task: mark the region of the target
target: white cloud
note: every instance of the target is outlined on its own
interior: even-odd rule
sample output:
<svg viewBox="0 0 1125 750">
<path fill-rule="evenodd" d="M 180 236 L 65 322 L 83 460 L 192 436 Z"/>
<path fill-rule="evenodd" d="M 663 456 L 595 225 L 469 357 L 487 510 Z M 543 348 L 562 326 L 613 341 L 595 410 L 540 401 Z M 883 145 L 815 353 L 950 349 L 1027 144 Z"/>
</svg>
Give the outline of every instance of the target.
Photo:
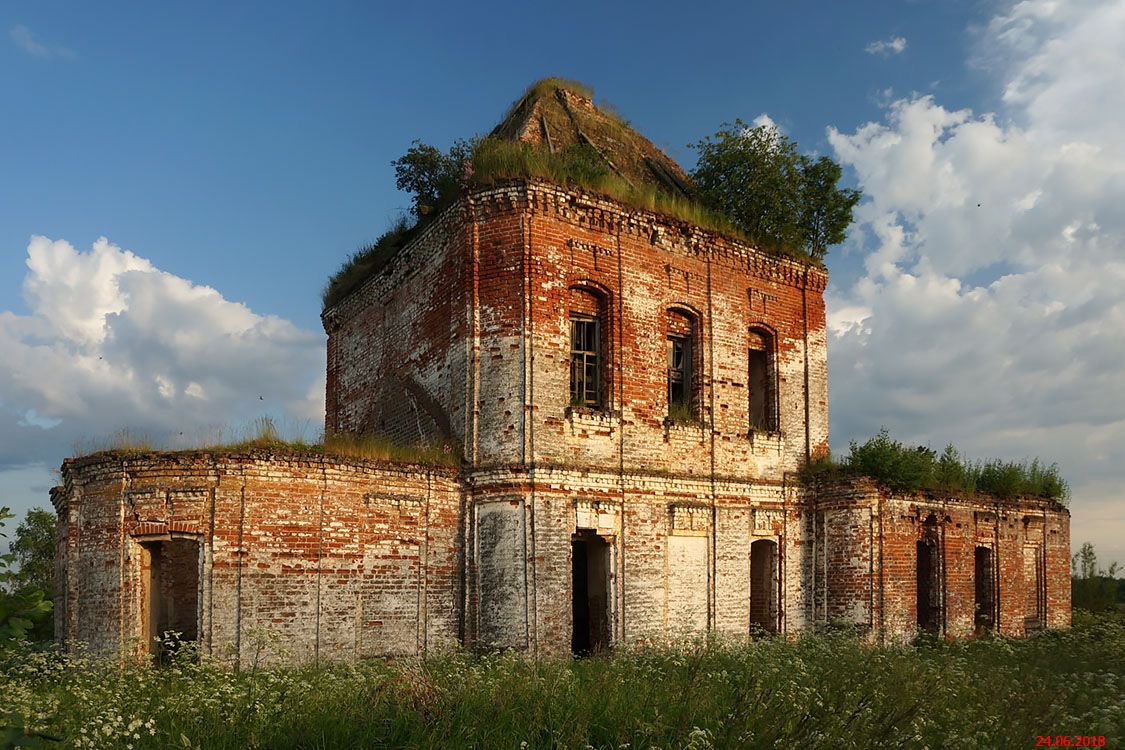
<svg viewBox="0 0 1125 750">
<path fill-rule="evenodd" d="M 0 313 L 0 441 L 0 469 L 43 462 L 55 464 L 85 441 L 99 439 L 125 426 L 161 443 L 173 445 L 245 423 L 264 413 L 313 423 L 318 432 L 323 415 L 323 334 L 301 329 L 278 317 L 258 314 L 241 304 L 228 301 L 215 290 L 158 270 L 148 261 L 101 238 L 85 253 L 64 242 L 34 236 L 28 247 L 24 293 L 30 314 Z"/>
<path fill-rule="evenodd" d="M 77 56 L 73 51 L 65 47 L 48 45 L 36 37 L 29 27 L 22 25 L 15 25 L 10 31 L 9 35 L 13 42 L 31 56 L 46 59 L 58 58 L 63 59 L 73 59 Z"/>
<path fill-rule="evenodd" d="M 854 169 L 864 191 L 855 243 L 864 253 L 864 274 L 853 286 L 829 291 L 834 441 L 837 450 L 885 425 L 904 440 L 941 446 L 950 439 L 975 455 L 1019 458 L 1039 455 L 1058 462 L 1074 488 L 1073 533 L 1075 543 L 1090 539 L 1107 555 L 1125 561 L 1125 468 L 1120 447 L 1125 443 L 1125 243 L 1125 146 L 1118 132 L 1125 108 L 1125 0 L 1091 0 L 1069 3 L 1029 0 L 993 18 L 981 40 L 1003 90 L 1003 111 L 991 113 L 947 109 L 930 96 L 898 100 L 888 107 L 886 117 L 846 134 L 830 128 L 828 138 L 837 158 Z"/>
<path fill-rule="evenodd" d="M 901 54 L 907 47 L 907 41 L 904 37 L 897 36 L 884 40 L 879 40 L 868 44 L 865 48 L 866 53 L 887 56 Z"/>
<path fill-rule="evenodd" d="M 781 132 L 780 126 L 766 113 L 762 113 L 753 119 L 752 124 L 755 127 L 761 127 L 778 132 Z"/>
</svg>

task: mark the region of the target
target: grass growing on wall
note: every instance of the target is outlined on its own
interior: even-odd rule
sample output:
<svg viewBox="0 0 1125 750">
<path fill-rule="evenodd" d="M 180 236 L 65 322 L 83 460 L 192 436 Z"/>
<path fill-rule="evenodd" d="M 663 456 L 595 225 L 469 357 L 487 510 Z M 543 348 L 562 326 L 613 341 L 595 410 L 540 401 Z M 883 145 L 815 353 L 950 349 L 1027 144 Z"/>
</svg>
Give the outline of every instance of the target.
<svg viewBox="0 0 1125 750">
<path fill-rule="evenodd" d="M 529 660 L 516 655 L 476 657 L 460 653 L 426 659 L 289 669 L 232 671 L 184 659 L 163 668 L 115 667 L 83 658 L 24 648 L 0 655 L 1 723 L 60 737 L 65 748 L 214 748 L 517 748 L 954 747 L 1034 747 L 1037 735 L 1104 736 L 1106 748 L 1125 740 L 1125 619 L 1076 614 L 1074 628 L 1017 641 L 999 638 L 879 648 L 842 634 L 809 636 L 795 642 L 773 637 L 741 645 L 697 643 L 676 648 L 622 650 L 606 658 Z"/>
<path fill-rule="evenodd" d="M 538 179 L 567 188 L 579 189 L 617 201 L 629 208 L 642 210 L 672 218 L 750 244 L 746 235 L 724 216 L 695 200 L 672 194 L 648 184 L 631 184 L 612 171 L 596 150 L 587 145 L 576 145 L 554 153 L 528 143 L 491 137 L 474 142 L 468 173 L 457 188 L 441 196 L 433 211 L 422 217 L 413 225 L 402 219 L 398 220 L 375 242 L 360 248 L 347 259 L 329 280 L 322 292 L 324 309 L 332 307 L 381 270 L 426 225 L 431 222 L 466 190 L 479 189 L 517 180 Z M 758 248 L 773 254 L 815 264 L 821 263 L 799 249 L 779 246 Z"/>
<path fill-rule="evenodd" d="M 226 454 L 273 450 L 282 453 L 322 455 L 439 466 L 458 466 L 462 450 L 452 442 L 435 445 L 398 443 L 382 437 L 366 435 L 338 434 L 307 439 L 308 425 L 279 425 L 272 417 L 263 416 L 242 427 L 217 429 L 204 434 L 167 434 L 163 437 L 128 429 L 119 430 L 106 436 L 80 441 L 74 448 L 74 455 L 101 453 L 137 454 L 160 452 L 206 452 Z"/>
<path fill-rule="evenodd" d="M 959 492 L 983 492 L 1005 500 L 1029 495 L 1065 502 L 1069 500 L 1069 486 L 1061 475 L 1057 464 L 1048 464 L 1037 458 L 1018 462 L 995 459 L 973 461 L 966 458 L 950 443 L 940 455 L 927 446 L 907 446 L 891 437 L 885 427 L 876 436 L 863 443 L 851 442 L 849 454 L 840 463 L 827 456 L 805 468 L 805 477 L 834 474 L 855 474 L 871 477 L 895 491 L 936 490 Z"/>
</svg>

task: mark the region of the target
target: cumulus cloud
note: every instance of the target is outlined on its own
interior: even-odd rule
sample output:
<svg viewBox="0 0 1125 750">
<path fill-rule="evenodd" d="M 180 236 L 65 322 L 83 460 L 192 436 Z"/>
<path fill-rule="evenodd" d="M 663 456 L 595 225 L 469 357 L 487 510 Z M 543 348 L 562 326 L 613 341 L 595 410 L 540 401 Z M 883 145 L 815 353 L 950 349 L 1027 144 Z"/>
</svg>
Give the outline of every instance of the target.
<svg viewBox="0 0 1125 750">
<path fill-rule="evenodd" d="M 888 56 L 902 53 L 907 48 L 907 41 L 904 37 L 897 36 L 884 40 L 879 40 L 866 45 L 865 50 L 868 54 Z"/>
<path fill-rule="evenodd" d="M 265 413 L 313 422 L 317 432 L 323 415 L 323 335 L 223 298 L 216 290 L 158 270 L 148 261 L 101 238 L 87 251 L 76 250 L 70 243 L 36 236 L 28 244 L 23 290 L 30 314 L 0 313 L 0 428 L 0 470 L 39 463 L 55 464 L 85 441 L 96 440 L 123 426 L 170 446 L 206 438 Z"/>
<path fill-rule="evenodd" d="M 828 138 L 837 158 L 854 170 L 867 198 L 859 208 L 855 247 L 865 254 L 862 278 L 847 288 L 833 288 L 829 294 L 834 442 L 839 448 L 886 425 L 907 441 L 940 446 L 952 439 L 973 454 L 1019 458 L 1038 455 L 1058 461 L 1074 487 L 1073 538 L 1093 541 L 1108 554 L 1125 561 L 1125 506 L 1119 490 L 1125 482 L 1120 446 L 1125 444 L 1125 227 L 1125 146 L 1118 132 L 1125 110 L 1125 1 L 1105 0 L 1064 3 L 1028 0 L 993 18 L 982 38 L 1001 83 L 1003 110 L 991 114 L 947 108 L 929 95 L 894 101 L 883 118 L 845 134 L 829 128 Z"/>
<path fill-rule="evenodd" d="M 780 133 L 782 130 L 775 120 L 766 113 L 761 113 L 752 120 L 752 127 L 762 127 Z"/>
<path fill-rule="evenodd" d="M 15 26 L 10 30 L 9 35 L 13 42 L 31 56 L 43 59 L 57 58 L 62 59 L 74 59 L 77 55 L 71 50 L 61 46 L 50 45 L 40 40 L 28 27 L 21 24 Z"/>
</svg>

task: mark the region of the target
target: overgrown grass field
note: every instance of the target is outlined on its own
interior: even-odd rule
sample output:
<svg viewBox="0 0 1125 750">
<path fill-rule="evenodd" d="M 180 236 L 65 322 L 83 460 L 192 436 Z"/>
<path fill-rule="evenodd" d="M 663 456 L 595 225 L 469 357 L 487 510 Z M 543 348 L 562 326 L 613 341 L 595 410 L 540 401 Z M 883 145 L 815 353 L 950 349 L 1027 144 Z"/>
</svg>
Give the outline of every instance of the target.
<svg viewBox="0 0 1125 750">
<path fill-rule="evenodd" d="M 673 649 L 635 649 L 583 660 L 529 660 L 513 655 L 476 656 L 458 653 L 425 660 L 234 672 L 185 660 L 162 667 L 114 667 L 88 659 L 28 648 L 7 652 L 0 666 L 0 704 L 7 723 L 60 738 L 45 746 L 89 748 L 553 748 L 900 747 L 959 748 L 1036 747 L 1037 736 L 1105 736 L 1105 747 L 1120 747 L 1125 735 L 1125 618 L 1076 614 L 1073 630 L 1045 633 L 1023 641 L 992 639 L 880 648 L 843 634 L 809 636 L 794 642 L 768 637 L 745 645 L 698 643 Z"/>
</svg>

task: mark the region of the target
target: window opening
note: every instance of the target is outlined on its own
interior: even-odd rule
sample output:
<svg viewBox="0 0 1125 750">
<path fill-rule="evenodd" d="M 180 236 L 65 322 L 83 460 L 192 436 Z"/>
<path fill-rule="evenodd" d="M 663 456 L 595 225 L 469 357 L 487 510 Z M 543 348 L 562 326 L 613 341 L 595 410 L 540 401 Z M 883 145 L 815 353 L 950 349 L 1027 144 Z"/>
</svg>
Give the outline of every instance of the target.
<svg viewBox="0 0 1125 750">
<path fill-rule="evenodd" d="M 934 540 L 917 540 L 916 548 L 917 558 L 916 572 L 917 614 L 917 624 L 920 631 L 937 632 L 940 627 L 941 605 L 940 596 L 938 548 Z"/>
<path fill-rule="evenodd" d="M 571 317 L 571 405 L 600 408 L 599 365 L 600 343 L 598 320 L 594 318 L 582 317 Z"/>
<path fill-rule="evenodd" d="M 748 420 L 750 430 L 777 431 L 777 426 L 775 359 L 773 352 L 773 335 L 767 331 L 753 328 L 749 331 L 748 342 L 749 346 L 747 375 L 748 397 Z"/>
<path fill-rule="evenodd" d="M 670 336 L 668 340 L 668 388 L 669 416 L 676 421 L 686 421 L 694 416 L 692 392 L 692 336 Z"/>
<path fill-rule="evenodd" d="M 756 540 L 751 545 L 751 627 L 774 633 L 777 629 L 778 612 L 777 601 L 777 543 L 769 540 Z"/>
</svg>

